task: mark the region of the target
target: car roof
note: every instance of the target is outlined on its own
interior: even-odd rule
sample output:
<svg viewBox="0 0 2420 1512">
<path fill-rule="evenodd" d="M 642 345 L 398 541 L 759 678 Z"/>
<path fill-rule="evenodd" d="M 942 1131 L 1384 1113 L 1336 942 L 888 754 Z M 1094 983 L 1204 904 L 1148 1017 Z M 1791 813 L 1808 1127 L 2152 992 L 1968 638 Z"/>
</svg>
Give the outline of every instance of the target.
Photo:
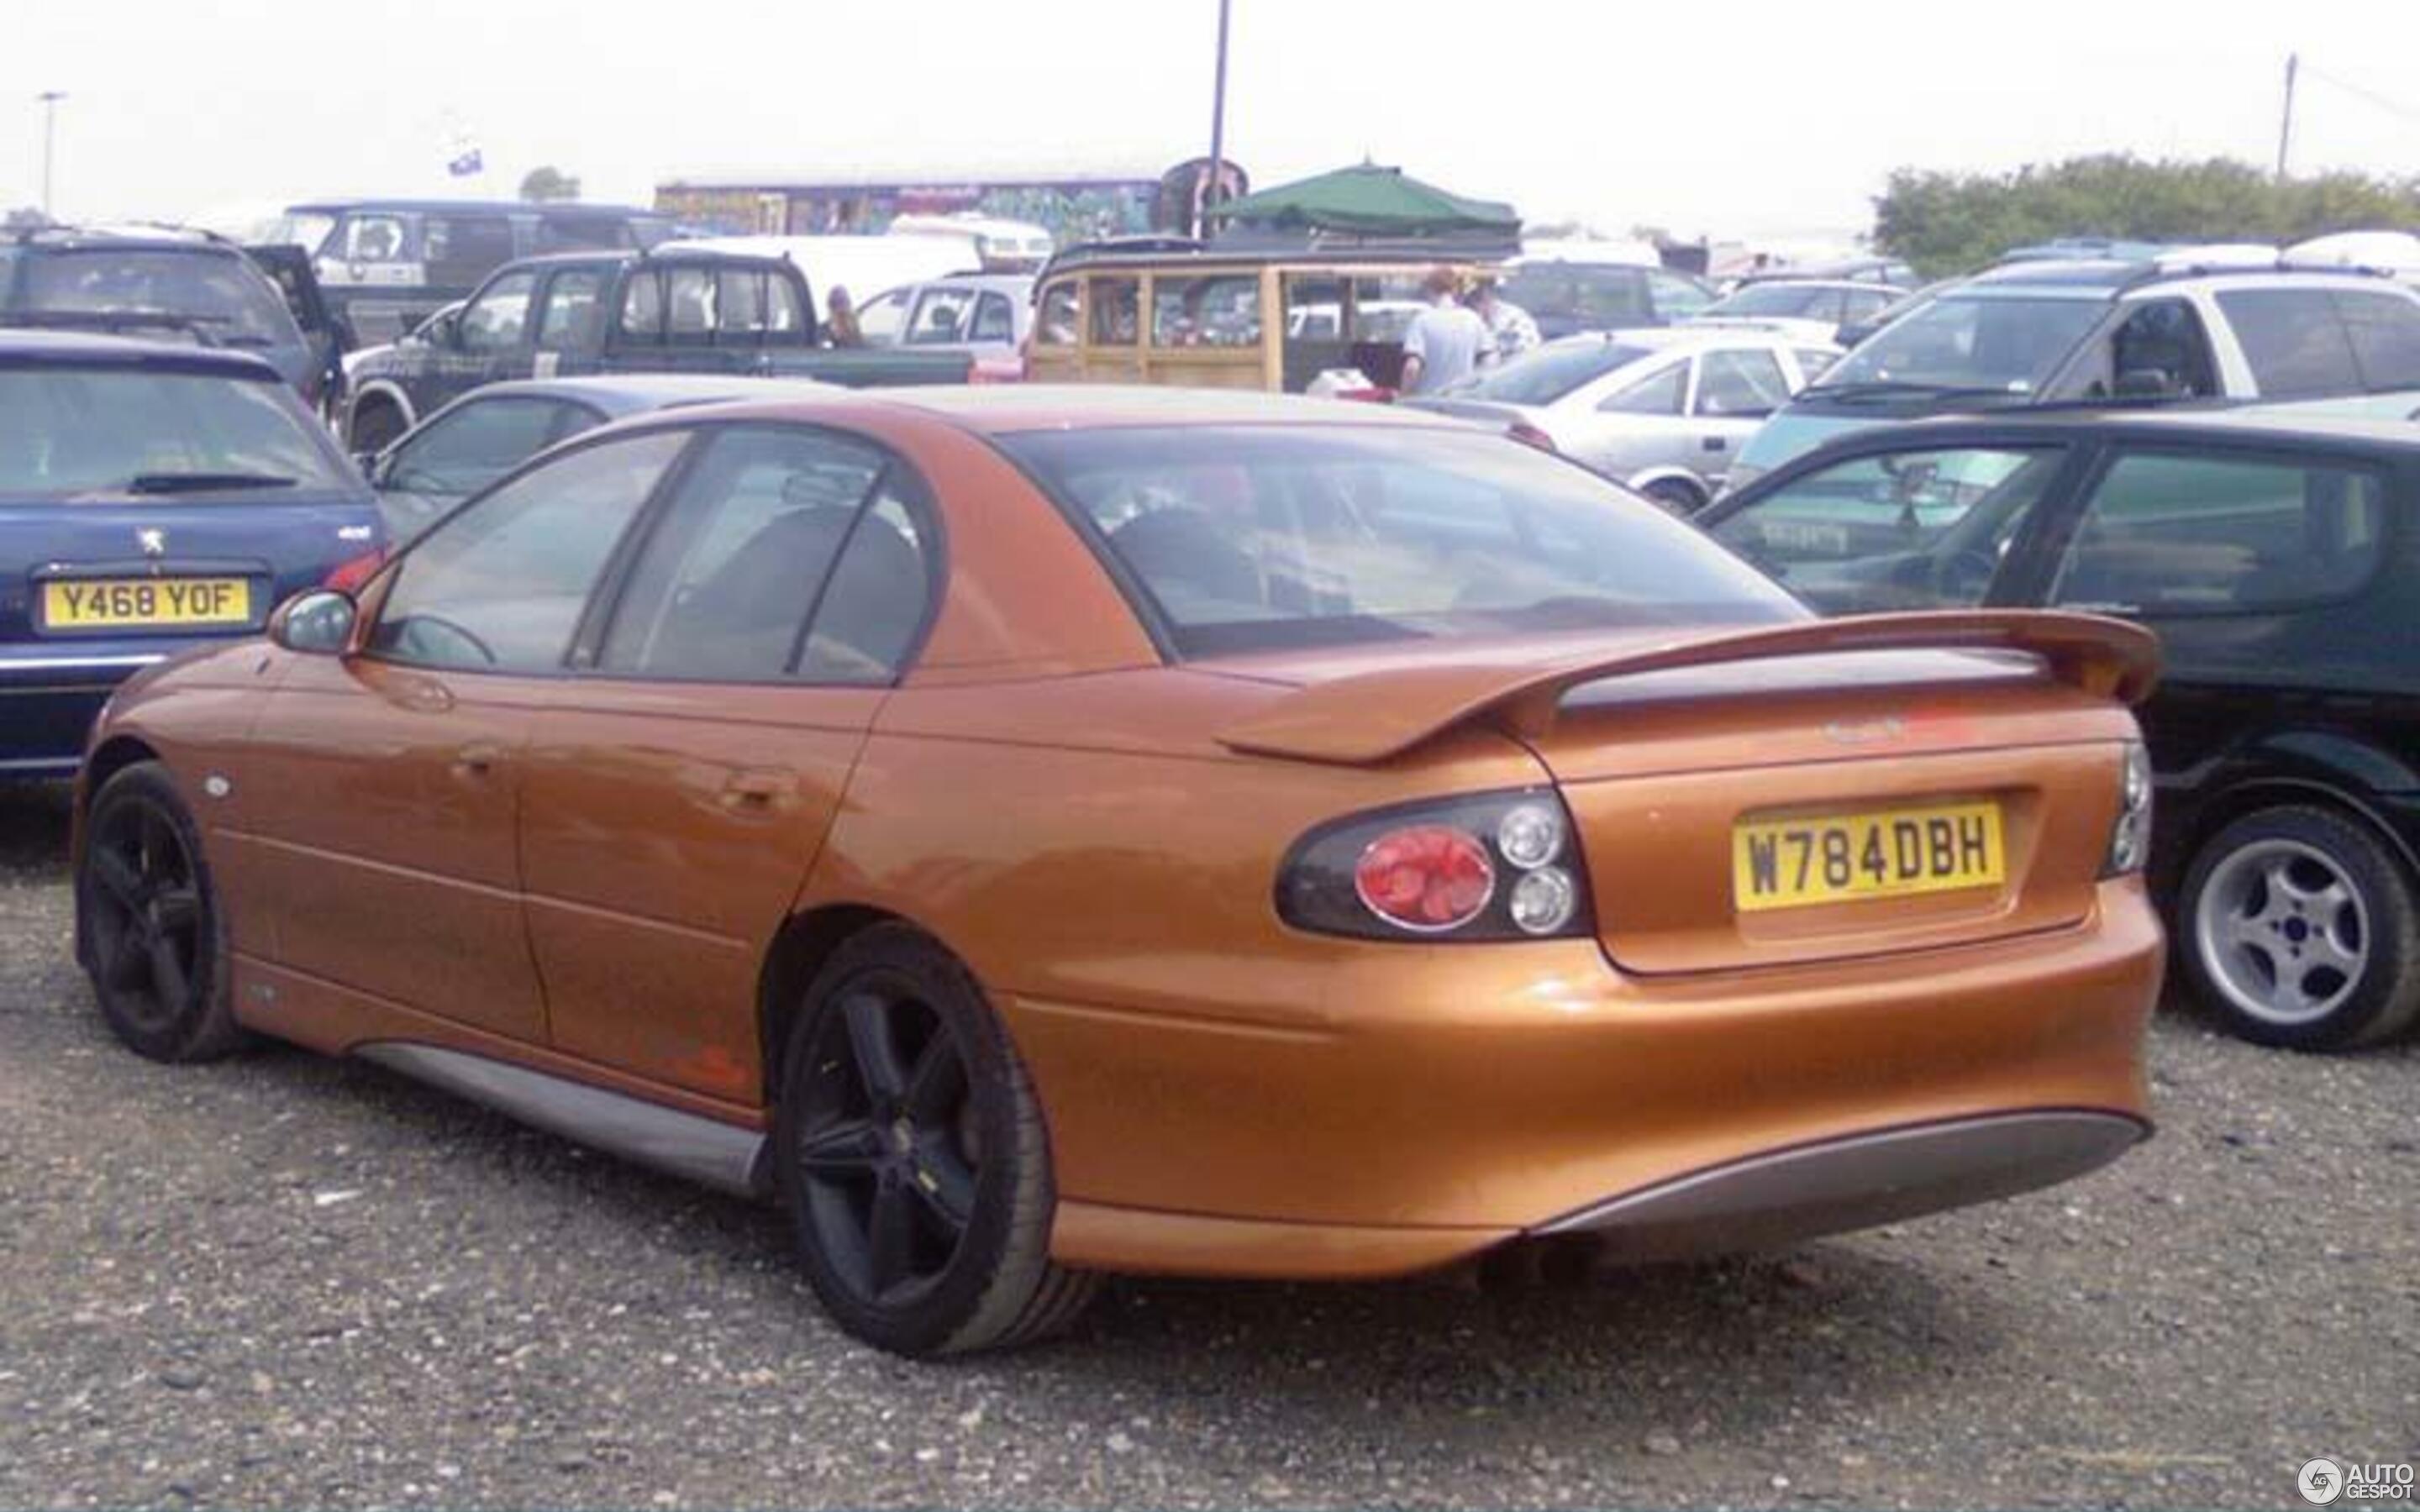
<svg viewBox="0 0 2420 1512">
<path fill-rule="evenodd" d="M 939 287 L 956 287 L 990 290 L 1019 296 L 1029 294 L 1038 276 L 1031 273 L 969 271 L 949 274 L 893 286 L 900 289 L 919 290 Z"/>
<path fill-rule="evenodd" d="M 1734 293 L 1745 293 L 1753 290 L 1778 287 L 1807 287 L 1862 293 L 1897 294 L 1906 292 L 1900 285 L 1871 280 L 1860 280 L 1832 277 L 1802 277 L 1787 275 L 1773 275 L 1744 282 Z"/>
<path fill-rule="evenodd" d="M 892 388 L 836 389 L 829 398 L 733 406 L 722 411 L 770 420 L 815 421 L 866 403 L 916 411 L 984 435 L 1154 426 L 1317 424 L 1463 430 L 1463 423 L 1448 417 L 1369 402 L 1242 391 L 1142 386 L 1027 383 L 1000 385 L 936 385 Z"/>
<path fill-rule="evenodd" d="M 1992 416 L 1942 416 L 1854 432 L 1834 443 L 1849 450 L 1856 442 L 1923 439 L 1934 445 L 1948 434 L 2067 440 L 2080 437 L 2165 441 L 2197 439 L 2311 442 L 2322 445 L 2420 454 L 2420 426 L 2405 420 L 2328 415 L 2293 406 L 2241 406 L 2207 409 L 2187 406 L 2140 409 L 2054 408 L 2009 411 Z"/>
<path fill-rule="evenodd" d="M 201 234 L 166 228 L 95 228 L 46 226 L 0 238 L 0 248 L 16 248 L 34 253 L 173 253 L 225 258 L 243 258 L 243 251 L 233 243 Z"/>
<path fill-rule="evenodd" d="M 770 402 L 787 398 L 814 398 L 841 392 L 836 385 L 814 379 L 694 373 L 611 375 L 507 380 L 485 384 L 445 406 L 446 409 L 478 401 L 518 397 L 578 401 L 617 417 L 677 405 L 717 402 Z"/>
<path fill-rule="evenodd" d="M 267 360 L 250 352 L 69 331 L 0 328 L 0 367 L 19 369 L 46 367 L 73 368 L 133 367 L 223 376 L 240 379 L 282 381 L 276 369 Z"/>
</svg>

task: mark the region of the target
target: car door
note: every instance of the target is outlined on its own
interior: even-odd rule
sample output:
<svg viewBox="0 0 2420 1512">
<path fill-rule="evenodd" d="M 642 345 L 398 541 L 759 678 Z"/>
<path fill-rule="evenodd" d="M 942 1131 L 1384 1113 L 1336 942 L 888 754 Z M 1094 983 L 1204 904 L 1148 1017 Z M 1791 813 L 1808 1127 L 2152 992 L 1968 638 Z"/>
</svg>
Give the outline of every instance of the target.
<svg viewBox="0 0 2420 1512">
<path fill-rule="evenodd" d="M 1720 501 L 1702 519 L 1710 534 L 1827 614 L 1963 608 L 2024 601 L 2024 574 L 2039 556 L 2036 541 L 2071 490 L 2080 463 L 2075 447 L 2054 443 L 1923 441 L 1782 471 Z"/>
<path fill-rule="evenodd" d="M 2389 476 L 2381 469 L 2342 456 L 2274 447 L 2245 449 L 2134 444 L 2113 448 L 2055 541 L 2048 543 L 2030 600 L 2051 607 L 2134 618 L 2160 634 L 2166 661 L 2161 683 L 2142 715 L 2158 770 L 2183 771 L 2220 752 L 2272 713 L 2289 690 L 2366 686 L 2364 671 L 2336 676 L 2335 665 L 2363 670 L 2395 662 L 2407 633 L 2361 596 L 2388 548 Z"/>
<path fill-rule="evenodd" d="M 520 831 L 534 953 L 546 988 L 554 1046 L 567 1054 L 711 1097 L 747 1103 L 762 1086 L 756 1025 L 759 970 L 832 820 L 859 748 L 927 614 L 939 546 L 923 486 L 902 461 L 861 439 L 816 427 L 740 424 L 708 427 L 691 463 L 653 516 L 607 610 L 585 627 L 573 657 L 579 675 L 552 687 L 530 733 Z"/>
<path fill-rule="evenodd" d="M 1730 457 L 1791 395 L 1790 382 L 1774 350 L 1764 347 L 1713 347 L 1699 352 L 1689 411 L 1694 421 L 1694 449 L 1686 463 L 1703 473 L 1718 476 L 1728 471 Z"/>
<path fill-rule="evenodd" d="M 1626 478 L 1649 468 L 1691 465 L 1691 423 L 1685 413 L 1691 366 L 1688 357 L 1679 356 L 1643 370 L 1636 363 L 1586 386 L 1573 400 L 1555 406 L 1558 422 L 1571 410 L 1571 422 L 1558 426 L 1570 437 L 1570 454 L 1588 465 L 1615 478 Z"/>
<path fill-rule="evenodd" d="M 422 413 L 472 390 L 495 381 L 531 377 L 535 364 L 531 315 L 539 277 L 535 270 L 520 269 L 503 271 L 480 288 L 447 327 L 431 358 L 428 392 L 412 395 Z"/>
<path fill-rule="evenodd" d="M 523 475 L 459 512 L 407 550 L 363 609 L 371 619 L 360 652 L 340 657 L 298 656 L 261 707 L 244 773 L 258 834 L 251 837 L 271 904 L 276 961 L 305 978 L 523 1041 L 544 1041 L 544 1006 L 525 925 L 516 825 L 530 722 L 559 677 L 576 624 L 614 548 L 686 440 L 675 431 L 607 440 Z"/>
<path fill-rule="evenodd" d="M 603 342 L 604 299 L 612 270 L 599 267 L 572 267 L 554 270 L 544 284 L 534 326 L 532 375 L 543 379 L 592 370 Z"/>
</svg>

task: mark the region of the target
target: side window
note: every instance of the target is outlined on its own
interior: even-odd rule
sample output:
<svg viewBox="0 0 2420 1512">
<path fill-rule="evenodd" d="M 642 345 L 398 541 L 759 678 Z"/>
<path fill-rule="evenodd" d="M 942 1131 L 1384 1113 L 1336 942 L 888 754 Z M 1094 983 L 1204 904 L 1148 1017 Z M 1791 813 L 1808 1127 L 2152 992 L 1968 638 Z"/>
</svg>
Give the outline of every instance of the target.
<svg viewBox="0 0 2420 1512">
<path fill-rule="evenodd" d="M 651 270 L 630 273 L 625 283 L 619 319 L 620 330 L 628 334 L 651 340 L 659 339 L 662 333 L 664 308 L 661 274 Z"/>
<path fill-rule="evenodd" d="M 1001 294 L 985 292 L 979 298 L 970 339 L 976 342 L 994 343 L 1012 343 L 1016 340 L 1013 310 L 1009 300 Z"/>
<path fill-rule="evenodd" d="M 1094 346 L 1130 347 L 1139 344 L 1139 281 L 1133 277 L 1096 277 L 1090 281 L 1088 303 L 1090 307 L 1090 340 Z"/>
<path fill-rule="evenodd" d="M 2218 379 L 2199 316 L 2187 301 L 2169 299 L 2146 301 L 2133 310 L 2112 336 L 2110 351 L 2112 392 L 2121 393 L 2210 396 L 2218 392 Z"/>
<path fill-rule="evenodd" d="M 786 276 L 768 272 L 766 283 L 766 294 L 763 309 L 766 332 L 778 334 L 795 334 L 808 332 L 807 304 L 799 284 Z"/>
<path fill-rule="evenodd" d="M 1078 283 L 1070 279 L 1053 283 L 1043 289 L 1037 302 L 1034 340 L 1038 347 L 1069 347 L 1077 344 L 1079 331 L 1078 309 Z"/>
<path fill-rule="evenodd" d="M 504 275 L 489 285 L 465 310 L 458 323 L 461 347 L 471 351 L 497 351 L 521 346 L 527 333 L 529 309 L 535 284 L 535 272 L 522 271 Z"/>
<path fill-rule="evenodd" d="M 2336 292 L 2332 298 L 2346 327 L 2362 378 L 2372 393 L 2420 388 L 2420 302 L 2400 294 Z"/>
<path fill-rule="evenodd" d="M 1668 272 L 1651 270 L 1647 275 L 1656 316 L 1668 321 L 1674 321 L 1698 315 L 1714 301 L 1710 292 L 1695 282 Z"/>
<path fill-rule="evenodd" d="M 1699 360 L 1699 373 L 1695 412 L 1703 417 L 1755 417 L 1766 415 L 1788 401 L 1790 390 L 1776 359 L 1767 350 L 1717 350 L 1705 352 Z"/>
<path fill-rule="evenodd" d="M 1982 602 L 2006 550 L 2066 458 L 2063 449 L 2022 450 L 1959 448 L 1892 453 L 1851 458 L 1787 482 L 1711 526 L 1714 536 L 1815 605 L 1833 612 L 1967 607 Z"/>
<path fill-rule="evenodd" d="M 2068 544 L 2050 599 L 2056 605 L 2118 607 L 2133 613 L 2247 612 L 2342 596 L 2365 582 L 2380 557 L 2383 532 L 2383 485 L 2374 472 L 2327 462 L 2140 453 L 2121 456 L 2103 475 Z"/>
<path fill-rule="evenodd" d="M 2318 397 L 2363 392 L 2351 347 L 2327 291 L 2320 289 L 2246 289 L 2217 294 L 2216 301 L 2233 329 L 2263 398 Z"/>
<path fill-rule="evenodd" d="M 1597 407 L 1599 411 L 1655 415 L 1679 415 L 1683 409 L 1687 370 L 1686 362 L 1677 362 L 1637 380 L 1600 402 Z"/>
<path fill-rule="evenodd" d="M 915 305 L 913 315 L 908 323 L 906 339 L 908 344 L 956 344 L 967 340 L 970 308 L 973 301 L 972 292 L 964 288 L 940 286 L 928 288 Z"/>
<path fill-rule="evenodd" d="M 887 292 L 860 306 L 857 311 L 861 333 L 869 346 L 885 346 L 894 344 L 899 340 L 912 289 L 903 287 Z"/>
<path fill-rule="evenodd" d="M 721 334 L 758 337 L 774 333 L 793 333 L 799 330 L 799 305 L 796 288 L 788 279 L 767 269 L 726 268 L 718 271 L 715 308 L 717 328 Z"/>
<path fill-rule="evenodd" d="M 1165 347 L 1258 346 L 1261 328 L 1259 281 L 1256 275 L 1224 275 L 1190 278 L 1158 278 L 1154 282 L 1152 346 Z"/>
<path fill-rule="evenodd" d="M 549 287 L 539 322 L 537 346 L 548 348 L 580 348 L 597 345 L 600 334 L 600 300 L 607 276 L 599 270 L 575 270 L 557 273 Z"/>
<path fill-rule="evenodd" d="M 350 217 L 347 225 L 344 255 L 348 260 L 378 263 L 405 261 L 409 228 L 401 218 L 386 215 L 363 214 Z"/>
<path fill-rule="evenodd" d="M 1840 357 L 1841 353 L 1819 348 L 1792 348 L 1799 367 L 1803 383 L 1811 383 Z"/>
<path fill-rule="evenodd" d="M 888 460 L 876 448 L 826 432 L 798 428 L 734 427 L 715 435 L 651 532 L 607 632 L 598 664 L 602 670 L 632 675 L 731 680 L 768 680 L 783 677 L 793 664 L 807 618 Z"/>
<path fill-rule="evenodd" d="M 560 668 L 589 594 L 614 547 L 688 438 L 687 432 L 666 430 L 586 448 L 530 471 L 442 521 L 407 554 L 370 638 L 371 650 L 397 662 L 476 671 L 542 672 Z"/>
<path fill-rule="evenodd" d="M 516 254 L 511 221 L 501 215 L 428 215 L 424 221 L 424 248 L 429 281 L 438 285 L 469 285 L 513 258 Z"/>
<path fill-rule="evenodd" d="M 536 225 L 535 250 L 540 253 L 624 249 L 633 245 L 628 224 L 616 217 L 594 215 L 541 215 Z"/>
<path fill-rule="evenodd" d="M 939 558 L 929 501 L 915 478 L 895 467 L 884 474 L 884 486 L 852 530 L 836 568 L 819 598 L 797 674 L 814 682 L 888 684 L 896 677 L 925 618 L 932 593 L 932 565 Z"/>
<path fill-rule="evenodd" d="M 1649 295 L 1649 272 L 1642 269 L 1616 267 L 1589 267 L 1576 271 L 1576 315 L 1582 328 L 1609 328 L 1652 322 L 1659 315 Z"/>
<path fill-rule="evenodd" d="M 574 417 L 594 424 L 585 409 L 553 400 L 528 398 L 473 399 L 449 411 L 398 447 L 380 480 L 382 487 L 449 497 L 466 497 L 511 470 L 556 439 L 586 424 L 570 423 Z"/>
</svg>

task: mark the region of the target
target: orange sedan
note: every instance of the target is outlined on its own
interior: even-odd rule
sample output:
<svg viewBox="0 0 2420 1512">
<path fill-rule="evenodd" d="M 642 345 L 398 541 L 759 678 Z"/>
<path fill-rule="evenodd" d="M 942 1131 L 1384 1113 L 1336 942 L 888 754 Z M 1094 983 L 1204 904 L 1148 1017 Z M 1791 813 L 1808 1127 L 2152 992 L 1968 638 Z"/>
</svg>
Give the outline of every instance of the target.
<svg viewBox="0 0 2420 1512">
<path fill-rule="evenodd" d="M 199 1060 L 257 1033 L 379 1061 L 582 1141 L 790 1208 L 805 1272 L 842 1324 L 882 1348 L 922 1355 L 1016 1343 L 1067 1321 L 1105 1271 L 1337 1279 L 1417 1273 L 1545 1235 L 1642 1260 L 1773 1244 L 2048 1185 L 2110 1161 L 2148 1133 L 2141 1054 L 2163 945 L 2140 879 L 2150 791 L 2131 713 L 2157 671 L 2143 631 L 2087 617 L 1988 612 L 1823 621 L 1684 524 L 1554 456 L 1436 418 L 1275 397 L 1032 388 L 882 394 L 670 412 L 583 435 L 453 514 L 363 588 L 290 601 L 261 640 L 183 659 L 127 684 L 98 725 L 78 799 L 78 949 L 110 1025 L 147 1056 Z"/>
</svg>

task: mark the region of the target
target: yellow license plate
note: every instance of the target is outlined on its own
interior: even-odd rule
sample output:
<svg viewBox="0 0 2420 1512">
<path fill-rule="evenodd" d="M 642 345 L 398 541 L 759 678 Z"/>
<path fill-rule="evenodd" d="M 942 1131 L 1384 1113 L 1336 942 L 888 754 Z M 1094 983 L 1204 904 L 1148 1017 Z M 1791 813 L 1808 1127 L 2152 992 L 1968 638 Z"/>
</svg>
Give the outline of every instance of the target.
<svg viewBox="0 0 2420 1512">
<path fill-rule="evenodd" d="M 58 629 L 247 625 L 254 618 L 247 579 L 71 579 L 53 580 L 43 583 L 44 625 Z"/>
<path fill-rule="evenodd" d="M 1997 885 L 2006 878 L 2006 856 L 2001 814 L 1997 804 L 1975 803 L 1738 823 L 1733 829 L 1734 894 L 1737 910 L 1746 912 L 1913 895 Z"/>
</svg>

